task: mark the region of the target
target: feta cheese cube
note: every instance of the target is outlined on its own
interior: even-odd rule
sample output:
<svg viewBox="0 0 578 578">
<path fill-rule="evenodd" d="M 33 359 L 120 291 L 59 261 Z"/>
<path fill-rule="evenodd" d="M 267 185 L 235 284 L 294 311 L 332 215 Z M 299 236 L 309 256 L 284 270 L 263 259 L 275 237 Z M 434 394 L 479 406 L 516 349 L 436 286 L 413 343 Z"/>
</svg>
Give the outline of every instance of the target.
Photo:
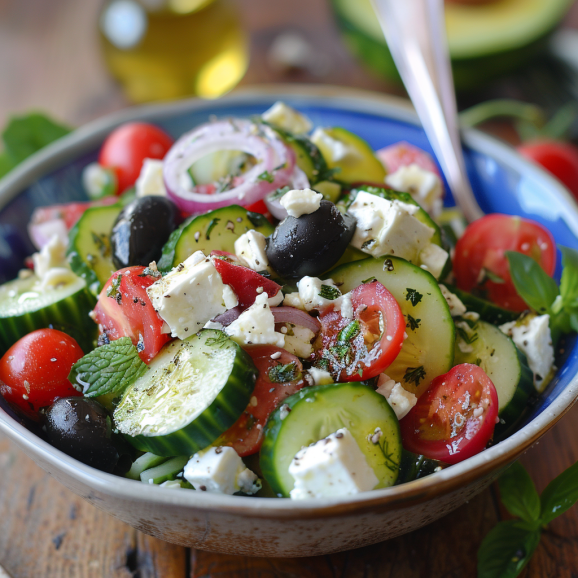
<svg viewBox="0 0 578 578">
<path fill-rule="evenodd" d="M 440 277 L 448 257 L 448 252 L 441 247 L 433 243 L 429 243 L 420 253 L 419 258 L 423 268 L 424 265 L 428 271 L 437 279 Z"/>
<path fill-rule="evenodd" d="M 396 190 L 409 193 L 427 212 L 435 216 L 439 215 L 442 209 L 443 203 L 443 187 L 440 178 L 434 173 L 426 170 L 415 164 L 400 167 L 396 172 L 386 176 L 385 181 L 387 185 Z"/>
<path fill-rule="evenodd" d="M 312 380 L 314 385 L 321 385 L 334 383 L 334 379 L 328 371 L 314 367 L 312 367 L 307 371 Z"/>
<path fill-rule="evenodd" d="M 297 284 L 298 292 L 285 294 L 284 305 L 294 307 L 305 311 L 320 310 L 332 305 L 336 308 L 340 308 L 341 304 L 340 298 L 341 293 L 331 278 L 327 280 L 322 280 L 316 277 L 304 276 Z M 336 299 L 329 299 L 322 296 L 322 286 L 327 286 L 331 288 L 332 292 L 337 295 Z"/>
<path fill-rule="evenodd" d="M 148 159 L 144 159 L 140 174 L 135 184 L 136 196 L 138 198 L 146 196 L 166 196 L 167 194 L 163 176 L 163 160 Z"/>
<path fill-rule="evenodd" d="M 244 265 L 257 272 L 266 270 L 270 271 L 268 259 L 266 253 L 266 238 L 262 233 L 254 230 L 250 230 L 238 238 L 234 244 L 235 252 Z"/>
<path fill-rule="evenodd" d="M 284 348 L 290 353 L 302 358 L 309 358 L 313 352 L 313 347 L 311 343 L 316 334 L 308 328 L 287 323 L 288 331 L 284 336 Z"/>
<path fill-rule="evenodd" d="M 454 317 L 461 316 L 466 313 L 466 307 L 462 302 L 456 295 L 449 291 L 445 285 L 439 283 L 439 287 L 449 307 L 451 316 Z"/>
<path fill-rule="evenodd" d="M 384 373 L 379 376 L 376 392 L 384 396 L 394 411 L 399 421 L 409 413 L 409 411 L 417 404 L 417 397 L 412 393 L 405 390 L 400 383 L 396 383 L 395 380 L 391 379 Z"/>
<path fill-rule="evenodd" d="M 280 347 L 284 347 L 285 341 L 285 336 L 275 331 L 275 320 L 270 308 L 268 301 L 268 297 L 266 293 L 262 293 L 256 297 L 254 304 L 242 313 L 238 318 L 225 328 L 225 332 L 235 341 L 241 345 L 260 344 L 271 344 Z"/>
<path fill-rule="evenodd" d="M 541 391 L 547 384 L 552 376 L 554 365 L 554 352 L 549 324 L 549 315 L 545 314 L 540 316 L 532 315 L 527 316 L 522 319 L 501 325 L 500 329 L 511 337 L 517 347 L 526 355 L 529 367 L 534 375 L 534 384 L 537 390 Z"/>
<path fill-rule="evenodd" d="M 415 263 L 422 250 L 430 244 L 430 240 L 434 233 L 434 229 L 422 223 L 414 215 L 420 207 L 395 200 L 390 201 L 361 190 L 347 212 L 357 219 L 357 226 L 351 244 L 364 252 L 376 257 L 388 254 L 404 258 Z"/>
<path fill-rule="evenodd" d="M 163 278 L 159 279 L 146 290 L 154 308 L 166 323 L 173 337 L 183 339 L 195 333 L 214 317 L 237 305 L 239 301 L 231 288 L 223 283 L 221 278 L 210 260 L 201 251 L 197 251 Z"/>
<path fill-rule="evenodd" d="M 286 209 L 288 215 L 297 218 L 303 215 L 310 214 L 316 211 L 320 208 L 320 203 L 324 196 L 308 188 L 306 189 L 297 189 L 288 191 L 281 199 L 280 202 L 281 206 Z"/>
<path fill-rule="evenodd" d="M 275 104 L 262 114 L 262 118 L 267 122 L 275 125 L 296 135 L 308 133 L 312 127 L 311 121 L 305 116 L 296 110 L 282 102 L 278 100 Z"/>
<path fill-rule="evenodd" d="M 194 455 L 185 466 L 183 476 L 197 490 L 231 495 L 237 492 L 241 491 L 247 494 L 255 494 L 261 486 L 257 476 L 253 472 L 246 468 L 242 460 L 234 449 L 230 447 L 211 447 Z"/>
<path fill-rule="evenodd" d="M 39 279 L 38 289 L 43 290 L 50 290 L 56 288 L 57 286 L 73 282 L 77 276 L 71 270 L 66 258 L 66 254 L 67 246 L 58 234 L 53 234 L 49 241 L 39 252 L 32 255 L 34 267 L 34 272 Z"/>
<path fill-rule="evenodd" d="M 379 481 L 356 441 L 347 428 L 342 428 L 325 438 L 297 452 L 290 465 L 288 471 L 295 481 L 294 489 L 289 493 L 292 499 L 322 498 L 348 495 L 352 495 L 375 488 Z"/>
</svg>

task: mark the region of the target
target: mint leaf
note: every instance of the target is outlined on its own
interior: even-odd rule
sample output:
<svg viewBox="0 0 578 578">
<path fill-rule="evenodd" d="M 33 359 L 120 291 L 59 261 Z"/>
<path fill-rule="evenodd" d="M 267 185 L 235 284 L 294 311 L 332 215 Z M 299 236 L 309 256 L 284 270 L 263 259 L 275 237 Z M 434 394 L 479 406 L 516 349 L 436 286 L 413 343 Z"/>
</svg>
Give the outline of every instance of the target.
<svg viewBox="0 0 578 578">
<path fill-rule="evenodd" d="M 504 505 L 512 516 L 517 516 L 528 522 L 534 522 L 539 520 L 541 507 L 540 503 L 540 499 L 533 482 L 529 474 L 519 462 L 515 462 L 502 474 L 498 481 L 499 485 L 501 500 Z"/>
<path fill-rule="evenodd" d="M 546 487 L 541 496 L 542 514 L 541 519 L 543 524 L 547 524 L 573 506 L 578 499 L 578 462 L 577 462 L 557 477 Z"/>
<path fill-rule="evenodd" d="M 511 277 L 518 295 L 524 300 L 529 307 L 541 314 L 551 312 L 551 307 L 559 292 L 556 282 L 548 275 L 544 271 L 536 261 L 530 257 L 521 253 L 510 251 L 505 251 L 509 262 Z"/>
<path fill-rule="evenodd" d="M 69 133 L 71 129 L 65 126 L 56 123 L 42 113 L 32 113 L 27 115 L 16 117 L 12 117 L 1 135 L 4 142 L 6 154 L 16 164 L 22 161 L 45 146 Z"/>
<path fill-rule="evenodd" d="M 540 540 L 540 531 L 528 523 L 513 520 L 499 523 L 486 535 L 478 552 L 478 578 L 514 578 L 519 575 L 530 559 Z"/>
<path fill-rule="evenodd" d="M 83 357 L 73 365 L 68 380 L 87 397 L 94 397 L 109 393 L 122 394 L 126 388 L 132 384 L 148 370 L 147 365 L 139 358 L 137 350 L 129 337 L 124 337 L 97 348 Z"/>
</svg>

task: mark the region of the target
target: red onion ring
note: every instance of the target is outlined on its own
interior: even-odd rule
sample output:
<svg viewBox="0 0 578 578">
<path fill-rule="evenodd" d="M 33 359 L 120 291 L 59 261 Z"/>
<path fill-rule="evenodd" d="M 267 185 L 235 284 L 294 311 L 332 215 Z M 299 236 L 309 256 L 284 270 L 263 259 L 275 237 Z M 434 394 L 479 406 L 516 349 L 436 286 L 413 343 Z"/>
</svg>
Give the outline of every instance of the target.
<svg viewBox="0 0 578 578">
<path fill-rule="evenodd" d="M 249 205 L 260 200 L 270 192 L 287 185 L 292 177 L 295 164 L 295 154 L 270 127 L 242 119 L 231 119 L 203 125 L 181 137 L 168 152 L 163 163 L 163 174 L 168 196 L 175 202 L 180 209 L 190 213 L 198 213 L 234 204 Z M 257 158 L 257 164 L 242 176 L 243 181 L 228 191 L 212 195 L 202 194 L 199 187 L 191 186 L 187 171 L 193 163 L 206 155 L 222 150 L 240 150 Z M 271 182 L 258 177 L 266 172 L 272 176 Z"/>
<path fill-rule="evenodd" d="M 287 210 L 280 204 L 281 197 L 272 198 L 273 193 L 269 193 L 264 200 L 266 205 L 270 213 L 279 220 L 284 220 L 287 216 Z M 309 181 L 305 173 L 297 166 L 295 166 L 289 185 L 294 189 L 302 190 L 310 187 Z"/>
<path fill-rule="evenodd" d="M 244 310 L 241 306 L 236 306 L 213 318 L 211 321 L 219 323 L 225 327 L 229 325 L 237 319 Z"/>
<path fill-rule="evenodd" d="M 298 309 L 291 307 L 284 306 L 280 307 L 272 307 L 271 310 L 275 319 L 275 323 L 288 323 L 305 327 L 316 334 L 320 331 L 321 327 L 320 323 L 317 318 L 313 317 L 307 313 Z"/>
</svg>

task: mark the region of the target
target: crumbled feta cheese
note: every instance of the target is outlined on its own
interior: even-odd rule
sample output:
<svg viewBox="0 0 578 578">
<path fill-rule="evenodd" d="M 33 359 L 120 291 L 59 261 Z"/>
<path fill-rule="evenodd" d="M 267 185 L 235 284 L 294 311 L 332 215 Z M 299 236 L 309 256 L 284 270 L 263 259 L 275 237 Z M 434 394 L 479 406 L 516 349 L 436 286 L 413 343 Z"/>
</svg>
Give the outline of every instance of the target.
<svg viewBox="0 0 578 578">
<path fill-rule="evenodd" d="M 421 264 L 426 266 L 428 271 L 437 279 L 440 277 L 448 257 L 448 252 L 441 247 L 433 243 L 429 243 L 419 254 L 419 260 Z"/>
<path fill-rule="evenodd" d="M 266 238 L 262 233 L 254 230 L 250 230 L 238 238 L 234 244 L 235 252 L 244 265 L 257 272 L 266 270 L 270 271 L 268 259 L 266 253 Z"/>
<path fill-rule="evenodd" d="M 313 133 L 311 137 L 312 142 L 324 150 L 324 155 L 327 150 L 328 161 L 332 163 L 341 163 L 345 164 L 358 162 L 361 158 L 361 154 L 355 147 L 349 146 L 343 142 L 335 138 L 323 128 L 319 127 Z"/>
<path fill-rule="evenodd" d="M 113 172 L 109 169 L 104 167 L 95 161 L 85 167 L 82 173 L 82 178 L 83 186 L 90 199 L 97 199 L 102 197 L 105 192 L 105 188 L 109 185 L 112 187 Z"/>
<path fill-rule="evenodd" d="M 288 215 L 292 217 L 298 218 L 303 215 L 310 214 L 316 211 L 320 208 L 320 203 L 324 196 L 308 188 L 306 189 L 299 189 L 291 190 L 284 194 L 280 201 L 281 206 L 286 209 Z"/>
<path fill-rule="evenodd" d="M 456 295 L 449 291 L 445 285 L 441 284 L 440 283 L 439 287 L 448 305 L 452 317 L 461 316 L 466 313 L 466 307 L 462 302 Z"/>
<path fill-rule="evenodd" d="M 278 100 L 275 104 L 262 114 L 262 118 L 267 122 L 275 125 L 296 135 L 305 134 L 311 130 L 312 124 L 308 118 L 296 110 L 282 102 Z"/>
<path fill-rule="evenodd" d="M 409 411 L 417 404 L 417 397 L 412 393 L 407 391 L 398 383 L 385 374 L 380 374 L 378 381 L 377 393 L 384 396 L 394 411 L 399 421 L 409 413 Z"/>
<path fill-rule="evenodd" d="M 235 294 L 228 285 L 223 284 L 222 279 L 210 260 L 201 251 L 197 251 L 181 264 L 174 268 L 166 276 L 159 279 L 146 290 L 154 308 L 166 323 L 172 336 L 183 339 L 195 333 L 214 317 L 238 305 L 238 300 Z"/>
<path fill-rule="evenodd" d="M 334 383 L 334 379 L 328 371 L 314 367 L 312 367 L 308 370 L 308 374 L 311 376 L 314 385 L 321 385 Z"/>
<path fill-rule="evenodd" d="M 137 198 L 147 196 L 166 196 L 167 194 L 164 182 L 163 173 L 163 160 L 145 158 L 140 173 L 135 185 L 136 195 Z"/>
<path fill-rule="evenodd" d="M 39 252 L 32 255 L 34 271 L 39 280 L 38 288 L 41 290 L 49 290 L 61 285 L 72 282 L 76 279 L 76 275 L 72 272 L 66 259 L 66 246 L 58 234 L 54 234 L 46 245 Z"/>
<path fill-rule="evenodd" d="M 313 352 L 313 347 L 311 343 L 316 333 L 305 327 L 290 324 L 290 328 L 285 336 L 285 343 L 284 348 L 290 353 L 302 358 L 309 358 Z"/>
<path fill-rule="evenodd" d="M 159 487 L 176 488 L 182 488 L 181 481 L 179 480 L 168 480 L 159 485 L 161 486 Z"/>
<path fill-rule="evenodd" d="M 554 367 L 554 352 L 549 324 L 549 314 L 538 316 L 527 316 L 520 320 L 507 323 L 500 326 L 501 330 L 511 337 L 517 347 L 526 355 L 529 367 L 534 375 L 534 384 L 537 390 L 541 391 L 550 380 Z"/>
<path fill-rule="evenodd" d="M 379 481 L 356 441 L 347 428 L 342 428 L 318 442 L 299 451 L 293 459 L 288 469 L 289 473 L 295 480 L 294 489 L 289 493 L 292 499 L 320 498 L 337 496 L 352 495 L 375 488 Z"/>
<path fill-rule="evenodd" d="M 262 293 L 256 297 L 254 304 L 242 313 L 238 318 L 225 328 L 225 332 L 235 341 L 241 345 L 258 344 L 271 344 L 280 347 L 284 347 L 285 341 L 285 336 L 275 331 L 275 320 L 268 303 L 268 297 L 266 293 Z"/>
<path fill-rule="evenodd" d="M 420 207 L 395 200 L 391 202 L 361 190 L 347 212 L 357 219 L 356 229 L 351 244 L 355 247 L 375 257 L 390 254 L 406 259 L 412 262 L 417 262 L 420 252 L 430 244 L 430 240 L 434 233 L 434 229 L 422 223 L 414 215 Z"/>
<path fill-rule="evenodd" d="M 232 447 L 211 447 L 193 455 L 184 468 L 184 478 L 197 490 L 231 495 L 237 492 L 241 491 L 247 494 L 255 494 L 261 486 L 257 476 L 251 471 L 246 468 L 242 460 Z"/>
<path fill-rule="evenodd" d="M 353 305 L 351 298 L 351 293 L 347 293 L 337 300 L 340 302 L 335 305 L 335 310 L 340 310 L 343 318 L 349 319 L 353 319 L 354 316 Z"/>
<path fill-rule="evenodd" d="M 333 280 L 330 279 L 324 280 L 314 277 L 304 276 L 297 284 L 298 292 L 290 293 L 285 296 L 284 305 L 294 307 L 306 311 L 317 310 L 321 310 L 331 305 L 337 310 L 341 310 L 344 295 L 332 300 L 321 296 L 323 286 L 327 286 L 340 293 Z"/>
<path fill-rule="evenodd" d="M 434 173 L 426 170 L 415 164 L 400 167 L 396 172 L 386 176 L 385 181 L 387 185 L 396 190 L 409 193 L 426 211 L 436 217 L 441 212 L 443 204 L 443 189 L 441 179 Z"/>
</svg>

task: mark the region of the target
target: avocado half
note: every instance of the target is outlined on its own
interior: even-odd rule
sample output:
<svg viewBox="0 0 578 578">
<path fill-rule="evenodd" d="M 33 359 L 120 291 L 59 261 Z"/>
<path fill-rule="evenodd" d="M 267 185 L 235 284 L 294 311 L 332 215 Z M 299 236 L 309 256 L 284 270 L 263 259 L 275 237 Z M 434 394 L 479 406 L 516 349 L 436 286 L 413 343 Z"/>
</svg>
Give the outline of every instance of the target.
<svg viewBox="0 0 578 578">
<path fill-rule="evenodd" d="M 489 3 L 463 4 L 447 3 L 445 7 L 448 39 L 455 85 L 457 90 L 471 90 L 526 63 L 545 48 L 548 38 L 571 5 L 574 0 L 496 0 Z M 371 70 L 392 80 L 401 81 L 384 39 L 382 32 L 369 0 L 331 0 L 345 42 L 354 55 L 361 59 Z"/>
</svg>

